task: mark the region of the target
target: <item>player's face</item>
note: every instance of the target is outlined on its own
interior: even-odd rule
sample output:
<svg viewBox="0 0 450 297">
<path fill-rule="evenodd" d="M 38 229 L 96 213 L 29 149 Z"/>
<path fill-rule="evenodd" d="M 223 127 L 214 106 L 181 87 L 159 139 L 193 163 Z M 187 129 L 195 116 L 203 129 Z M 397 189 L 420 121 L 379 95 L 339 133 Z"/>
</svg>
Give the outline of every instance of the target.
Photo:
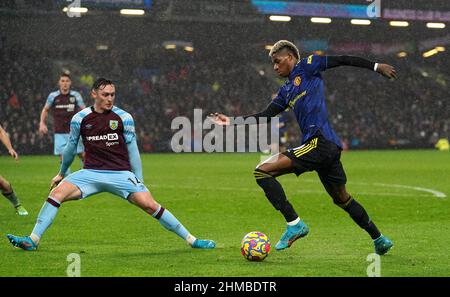
<svg viewBox="0 0 450 297">
<path fill-rule="evenodd" d="M 272 61 L 274 70 L 282 77 L 288 77 L 290 73 L 295 65 L 296 60 L 292 54 L 288 52 L 283 50 L 282 52 L 276 53 L 272 55 Z"/>
<path fill-rule="evenodd" d="M 66 92 L 70 89 L 71 85 L 71 79 L 69 77 L 63 76 L 59 78 L 59 87 L 61 91 Z"/>
<path fill-rule="evenodd" d="M 115 94 L 115 86 L 113 85 L 107 85 L 97 90 L 93 90 L 92 92 L 92 96 L 95 101 L 96 109 L 103 111 L 107 111 L 111 110 L 114 104 Z"/>
</svg>

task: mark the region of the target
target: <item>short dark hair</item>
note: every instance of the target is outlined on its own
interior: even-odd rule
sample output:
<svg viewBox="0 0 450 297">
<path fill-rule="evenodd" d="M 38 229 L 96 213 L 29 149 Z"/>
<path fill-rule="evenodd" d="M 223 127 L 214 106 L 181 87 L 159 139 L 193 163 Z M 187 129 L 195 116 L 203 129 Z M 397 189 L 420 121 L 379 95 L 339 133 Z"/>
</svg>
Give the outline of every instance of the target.
<svg viewBox="0 0 450 297">
<path fill-rule="evenodd" d="M 66 77 L 70 79 L 71 79 L 71 78 L 70 74 L 66 73 L 61 73 L 60 75 L 60 79 L 62 77 Z"/>
<path fill-rule="evenodd" d="M 114 84 L 111 80 L 104 78 L 99 78 L 93 83 L 92 87 L 92 90 L 97 90 L 101 88 L 101 87 L 105 87 L 107 85 L 114 85 Z"/>
</svg>

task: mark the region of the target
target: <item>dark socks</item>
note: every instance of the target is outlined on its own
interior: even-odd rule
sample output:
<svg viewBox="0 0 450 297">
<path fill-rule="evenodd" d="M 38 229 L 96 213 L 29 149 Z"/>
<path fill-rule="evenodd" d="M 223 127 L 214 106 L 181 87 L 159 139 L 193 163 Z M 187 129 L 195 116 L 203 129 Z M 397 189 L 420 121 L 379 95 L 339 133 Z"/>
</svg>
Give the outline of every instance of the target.
<svg viewBox="0 0 450 297">
<path fill-rule="evenodd" d="M 266 172 L 258 169 L 253 172 L 257 183 L 264 191 L 266 196 L 273 206 L 282 213 L 288 223 L 298 218 L 298 216 L 293 207 L 288 200 L 280 183 L 272 176 Z"/>
<path fill-rule="evenodd" d="M 16 207 L 20 206 L 20 202 L 16 195 L 15 194 L 13 190 L 12 192 L 8 193 L 2 193 L 4 197 L 6 197 L 11 203 L 14 207 Z"/>
<path fill-rule="evenodd" d="M 382 235 L 374 223 L 372 222 L 364 208 L 355 200 L 351 196 L 348 201 L 343 205 L 338 205 L 342 208 L 347 212 L 354 221 L 357 224 L 363 229 L 370 235 L 372 239 L 376 239 Z"/>
<path fill-rule="evenodd" d="M 268 173 L 259 169 L 255 169 L 254 175 L 258 184 L 264 191 L 266 196 L 273 206 L 283 214 L 287 222 L 291 222 L 298 218 L 298 216 L 294 209 L 288 200 L 280 183 L 272 176 Z M 345 204 L 340 204 L 338 205 L 347 212 L 357 225 L 366 231 L 374 240 L 382 235 L 376 226 L 371 220 L 364 208 L 356 201 L 351 196 Z"/>
</svg>

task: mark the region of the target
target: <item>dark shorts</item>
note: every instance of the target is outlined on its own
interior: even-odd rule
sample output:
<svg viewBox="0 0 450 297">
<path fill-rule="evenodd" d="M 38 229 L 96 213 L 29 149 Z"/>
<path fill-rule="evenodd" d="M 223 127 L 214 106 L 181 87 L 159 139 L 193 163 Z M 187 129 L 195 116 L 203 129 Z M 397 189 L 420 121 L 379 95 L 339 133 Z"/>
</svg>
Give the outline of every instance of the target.
<svg viewBox="0 0 450 297">
<path fill-rule="evenodd" d="M 317 171 L 318 174 L 322 183 L 342 184 L 346 184 L 346 175 L 340 160 L 341 150 L 335 143 L 327 140 L 322 136 L 313 137 L 313 138 L 306 143 L 299 147 L 289 149 L 285 152 L 283 154 L 290 158 L 294 164 L 294 173 L 298 176 L 304 172 L 313 171 Z"/>
</svg>

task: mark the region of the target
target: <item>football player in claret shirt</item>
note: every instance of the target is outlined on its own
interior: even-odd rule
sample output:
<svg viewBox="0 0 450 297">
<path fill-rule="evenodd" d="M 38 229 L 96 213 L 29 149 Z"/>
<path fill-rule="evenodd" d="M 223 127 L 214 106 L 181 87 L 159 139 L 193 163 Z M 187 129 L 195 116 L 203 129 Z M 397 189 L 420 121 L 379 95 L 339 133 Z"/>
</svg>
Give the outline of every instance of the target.
<svg viewBox="0 0 450 297">
<path fill-rule="evenodd" d="M 172 213 L 156 202 L 144 184 L 140 155 L 138 149 L 133 118 L 130 114 L 114 105 L 115 93 L 115 85 L 109 80 L 101 78 L 93 83 L 91 95 L 95 102 L 93 106 L 84 109 L 76 114 L 71 120 L 69 141 L 64 151 L 60 171 L 52 180 L 52 187 L 56 186 L 49 195 L 40 212 L 35 226 L 30 236 L 19 237 L 10 234 L 6 235 L 14 246 L 27 250 L 36 250 L 43 234 L 52 223 L 62 203 L 72 200 L 84 199 L 92 195 L 103 192 L 108 192 L 116 195 L 136 205 L 159 221 L 163 227 L 175 233 L 188 243 L 192 248 L 210 249 L 215 247 L 215 241 L 198 239 L 192 235 L 177 219 Z M 86 155 L 83 169 L 75 172 L 65 177 L 65 172 L 73 161 L 79 138 L 82 138 Z"/>
<path fill-rule="evenodd" d="M 15 209 L 17 214 L 21 216 L 29 215 L 27 211 L 21 204 L 20 200 L 16 195 L 12 187 L 11 183 L 4 178 L 0 174 L 0 190 L 2 194 L 5 198 L 9 200 Z M 8 136 L 6 132 L 0 124 L 0 141 L 4 144 L 7 149 L 9 154 L 17 161 L 20 157 L 14 149 Z"/>
<path fill-rule="evenodd" d="M 61 74 L 58 82 L 59 86 L 59 90 L 56 91 L 49 94 L 40 115 L 39 132 L 42 135 L 48 133 L 48 129 L 46 123 L 46 119 L 50 110 L 53 116 L 54 136 L 54 155 L 59 156 L 61 161 L 63 151 L 69 139 L 70 126 L 70 122 L 73 116 L 80 110 L 85 108 L 85 104 L 80 93 L 71 89 L 71 78 L 69 74 L 65 73 Z M 76 152 L 79 156 L 82 161 L 83 159 L 83 147 L 80 140 L 77 147 Z M 69 167 L 67 174 L 71 173 Z"/>
<path fill-rule="evenodd" d="M 339 66 L 351 66 L 364 68 L 375 71 L 388 78 L 395 79 L 397 75 L 395 69 L 387 64 L 376 63 L 363 58 L 351 56 L 325 56 L 313 55 L 300 59 L 299 51 L 293 43 L 286 40 L 281 40 L 274 44 L 269 54 L 275 71 L 282 77 L 287 79 L 284 85 L 280 88 L 277 96 L 270 103 L 264 111 L 243 117 L 245 119 L 251 117 L 256 118 L 257 122 L 263 117 L 268 120 L 287 109 L 292 109 L 299 125 L 303 136 L 300 146 L 275 155 L 256 167 L 254 174 L 257 183 L 263 190 L 266 196 L 273 206 L 282 213 L 287 223 L 286 230 L 276 245 L 276 250 L 282 250 L 290 247 L 294 241 L 308 234 L 309 228 L 300 218 L 287 198 L 281 185 L 275 177 L 293 173 L 299 175 L 308 171 L 316 171 L 325 189 L 336 205 L 340 207 L 349 214 L 353 221 L 366 231 L 372 237 L 376 253 L 382 255 L 389 251 L 393 244 L 387 237 L 382 235 L 361 204 L 346 191 L 346 176 L 340 158 L 343 146 L 340 140 L 330 125 L 325 102 L 324 85 L 320 72 Z M 230 125 L 231 119 L 223 114 L 215 113 L 210 115 L 211 119 L 218 125 Z"/>
</svg>

